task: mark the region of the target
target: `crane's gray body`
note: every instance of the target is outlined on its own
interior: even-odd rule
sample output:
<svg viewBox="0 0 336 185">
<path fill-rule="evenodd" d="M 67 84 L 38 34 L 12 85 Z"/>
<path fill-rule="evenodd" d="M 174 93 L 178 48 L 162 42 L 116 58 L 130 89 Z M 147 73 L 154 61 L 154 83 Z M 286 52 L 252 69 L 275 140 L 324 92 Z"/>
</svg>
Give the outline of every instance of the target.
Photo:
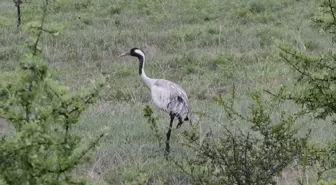
<svg viewBox="0 0 336 185">
<path fill-rule="evenodd" d="M 190 111 L 188 103 L 188 98 L 185 92 L 181 87 L 174 83 L 170 81 L 162 79 L 157 79 L 159 80 L 154 80 L 154 82 L 151 88 L 150 88 L 152 99 L 155 105 L 159 107 L 161 109 L 176 116 L 181 118 L 183 120 L 188 120 L 189 118 L 188 116 Z"/>
</svg>

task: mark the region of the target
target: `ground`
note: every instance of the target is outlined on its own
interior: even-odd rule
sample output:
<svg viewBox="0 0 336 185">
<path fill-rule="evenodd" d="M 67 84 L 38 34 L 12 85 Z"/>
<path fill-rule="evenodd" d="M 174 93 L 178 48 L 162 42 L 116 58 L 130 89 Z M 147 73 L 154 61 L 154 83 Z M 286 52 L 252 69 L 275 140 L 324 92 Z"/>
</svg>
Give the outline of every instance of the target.
<svg viewBox="0 0 336 185">
<path fill-rule="evenodd" d="M 289 78 L 293 73 L 278 56 L 277 45 L 282 42 L 291 44 L 305 52 L 317 54 L 333 47 L 330 39 L 312 25 L 311 18 L 318 10 L 315 0 L 239 0 L 235 1 L 225 0 L 168 0 L 95 0 L 53 0 L 48 18 L 49 26 L 61 29 L 57 36 L 44 35 L 43 40 L 43 52 L 54 75 L 58 80 L 74 89 L 85 86 L 100 73 L 108 75 L 110 88 L 104 92 L 102 99 L 97 105 L 91 107 L 83 116 L 77 129 L 87 141 L 102 131 L 107 131 L 108 135 L 90 163 L 78 169 L 78 173 L 84 174 L 96 181 L 104 181 L 111 184 L 121 184 L 125 179 L 132 180 L 139 177 L 140 172 L 155 185 L 165 181 L 171 184 L 188 184 L 186 176 L 174 170 L 172 166 L 163 159 L 164 147 L 159 147 L 156 139 L 143 115 L 143 108 L 149 104 L 159 118 L 158 123 L 163 139 L 169 123 L 169 115 L 157 110 L 150 101 L 150 94 L 138 76 L 138 65 L 136 59 L 129 57 L 119 58 L 118 55 L 134 47 L 141 47 L 146 54 L 146 74 L 150 77 L 168 79 L 182 86 L 188 94 L 193 112 L 203 112 L 224 122 L 223 111 L 211 98 L 217 94 L 228 95 L 234 83 L 237 88 L 237 92 L 241 99 L 237 105 L 243 112 L 250 102 L 248 95 L 254 91 L 269 90 L 276 91 L 280 85 L 291 85 Z M 18 64 L 20 57 L 23 52 L 22 46 L 27 36 L 21 29 L 16 27 L 16 10 L 12 1 L 0 1 L 0 72 L 14 69 Z M 182 131 L 190 128 L 188 124 L 184 124 L 181 129 L 172 131 L 171 146 L 174 158 L 179 158 L 184 155 Z M 332 135 L 332 131 L 327 124 L 322 122 L 317 126 L 311 125 L 314 129 L 314 139 L 325 143 Z M 38 10 L 31 8 L 33 2 L 22 3 L 22 21 L 24 26 Z M 295 179 L 301 176 L 295 169 L 288 169 L 278 184 L 296 184 Z M 201 133 L 208 128 L 215 128 L 219 125 L 208 120 L 203 120 L 197 124 Z M 283 109 L 296 109 L 289 105 Z M 196 123 L 198 118 L 195 113 Z"/>
</svg>

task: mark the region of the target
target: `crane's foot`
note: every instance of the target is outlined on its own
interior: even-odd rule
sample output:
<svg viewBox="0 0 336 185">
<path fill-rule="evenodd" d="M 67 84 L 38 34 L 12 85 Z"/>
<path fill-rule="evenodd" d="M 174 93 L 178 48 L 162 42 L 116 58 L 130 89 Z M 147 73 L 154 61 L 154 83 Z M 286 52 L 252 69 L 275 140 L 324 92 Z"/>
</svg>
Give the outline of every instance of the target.
<svg viewBox="0 0 336 185">
<path fill-rule="evenodd" d="M 170 150 L 170 148 L 169 143 L 166 143 L 166 148 L 165 149 L 164 156 L 166 159 L 167 161 L 169 156 Z"/>
</svg>

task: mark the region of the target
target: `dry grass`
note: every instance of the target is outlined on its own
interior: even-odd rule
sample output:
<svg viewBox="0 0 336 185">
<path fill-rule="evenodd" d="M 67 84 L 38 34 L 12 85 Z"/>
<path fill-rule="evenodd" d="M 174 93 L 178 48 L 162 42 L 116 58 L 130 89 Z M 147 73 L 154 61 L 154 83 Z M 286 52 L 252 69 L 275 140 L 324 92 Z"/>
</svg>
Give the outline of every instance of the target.
<svg viewBox="0 0 336 185">
<path fill-rule="evenodd" d="M 245 97 L 252 91 L 265 89 L 276 90 L 280 84 L 292 84 L 288 79 L 290 71 L 279 59 L 274 41 L 279 40 L 290 43 L 309 52 L 318 53 L 332 46 L 329 40 L 310 25 L 310 17 L 314 10 L 314 0 L 299 1 L 285 0 L 241 0 L 237 1 L 223 0 L 187 0 L 183 1 L 173 0 L 166 1 L 156 0 L 95 0 L 75 0 L 71 1 L 55 0 L 48 21 L 52 22 L 51 27 L 65 27 L 57 37 L 44 37 L 43 42 L 45 56 L 56 78 L 73 88 L 83 87 L 99 73 L 109 74 L 111 89 L 105 92 L 103 100 L 95 106 L 90 108 L 83 116 L 77 131 L 89 139 L 102 130 L 108 131 L 109 135 L 95 154 L 90 164 L 81 168 L 79 172 L 98 182 L 104 181 L 110 184 L 122 184 L 144 174 L 147 184 L 188 184 L 188 179 L 177 171 L 168 163 L 161 160 L 163 150 L 157 146 L 155 139 L 142 115 L 142 110 L 150 101 L 148 90 L 141 83 L 137 75 L 137 65 L 135 60 L 128 58 L 121 59 L 116 56 L 134 46 L 142 47 L 147 55 L 146 71 L 149 76 L 157 78 L 165 78 L 180 84 L 188 92 L 193 110 L 206 113 L 225 122 L 222 110 L 212 100 L 212 96 L 219 93 L 224 95 L 231 91 L 231 84 L 236 84 L 240 96 Z M 10 70 L 17 66 L 22 50 L 20 49 L 26 36 L 16 25 L 15 9 L 11 1 L 0 1 L 0 71 Z M 180 158 L 187 153 L 180 143 L 184 141 L 181 136 L 184 129 L 189 129 L 186 124 L 179 130 L 173 130 L 171 142 L 174 156 Z M 296 178 L 301 177 L 296 169 L 287 169 L 277 183 L 285 185 L 296 184 Z M 328 124 L 320 124 L 314 138 L 324 142 L 332 137 L 332 130 L 320 132 Z M 164 136 L 168 125 L 168 116 L 161 112 L 155 111 L 159 118 L 160 133 Z M 32 17 L 31 3 L 23 4 L 23 24 L 27 23 Z M 204 120 L 199 126 L 201 130 L 209 127 L 218 128 L 217 124 Z M 246 98 L 239 104 L 243 110 L 249 102 Z M 284 107 L 289 110 L 294 107 Z"/>
</svg>

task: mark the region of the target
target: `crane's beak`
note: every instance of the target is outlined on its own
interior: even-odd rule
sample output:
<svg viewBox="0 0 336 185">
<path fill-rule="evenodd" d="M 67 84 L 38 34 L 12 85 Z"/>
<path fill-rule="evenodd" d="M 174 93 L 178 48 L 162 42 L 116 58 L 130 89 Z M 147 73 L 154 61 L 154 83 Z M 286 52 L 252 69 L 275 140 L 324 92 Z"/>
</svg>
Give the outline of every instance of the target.
<svg viewBox="0 0 336 185">
<path fill-rule="evenodd" d="M 121 57 L 126 56 L 131 54 L 129 53 L 131 52 L 126 52 L 118 56 Z"/>
</svg>

